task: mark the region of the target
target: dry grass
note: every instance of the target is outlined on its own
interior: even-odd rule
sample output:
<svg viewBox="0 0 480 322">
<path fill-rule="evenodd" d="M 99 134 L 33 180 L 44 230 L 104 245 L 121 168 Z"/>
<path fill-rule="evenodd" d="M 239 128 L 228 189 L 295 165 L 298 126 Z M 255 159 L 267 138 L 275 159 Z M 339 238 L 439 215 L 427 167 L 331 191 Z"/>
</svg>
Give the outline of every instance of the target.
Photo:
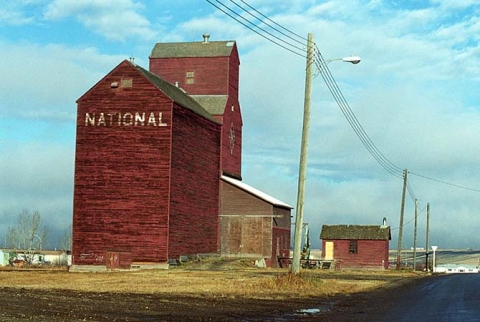
<svg viewBox="0 0 480 322">
<path fill-rule="evenodd" d="M 226 267 L 222 262 L 222 270 L 200 269 L 190 266 L 166 270 L 123 271 L 95 273 L 76 273 L 59 270 L 32 270 L 0 271 L 0 287 L 27 288 L 57 290 L 70 290 L 82 292 L 99 292 L 157 294 L 166 294 L 187 295 L 199 297 L 224 297 L 233 298 L 237 297 L 271 299 L 278 299 L 294 297 L 310 297 L 352 293 L 366 291 L 389 285 L 393 282 L 417 276 L 406 272 L 386 271 L 382 272 L 356 271 L 343 271 L 339 272 L 319 270 L 304 270 L 298 275 L 289 274 L 287 270 L 273 269 L 260 269 L 247 267 L 241 262 L 237 262 Z"/>
</svg>

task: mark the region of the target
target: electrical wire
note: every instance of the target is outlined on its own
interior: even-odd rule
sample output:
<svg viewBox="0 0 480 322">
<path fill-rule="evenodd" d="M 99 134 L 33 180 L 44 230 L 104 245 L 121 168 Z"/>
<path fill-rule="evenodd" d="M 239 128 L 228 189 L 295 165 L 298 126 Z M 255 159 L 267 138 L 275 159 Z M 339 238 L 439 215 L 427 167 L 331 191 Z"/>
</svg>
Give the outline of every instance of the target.
<svg viewBox="0 0 480 322">
<path fill-rule="evenodd" d="M 307 49 L 298 47 L 298 44 L 302 44 L 301 40 L 309 42 L 307 39 L 284 27 L 263 14 L 243 0 L 238 0 L 245 5 L 240 5 L 234 0 L 229 0 L 234 4 L 249 15 L 277 33 L 285 37 L 291 41 L 285 40 L 277 36 L 252 22 L 222 3 L 218 0 L 215 1 L 221 6 L 216 5 L 211 0 L 205 0 L 210 4 L 228 16 L 265 39 L 282 48 L 296 55 L 307 59 Z M 403 170 L 390 161 L 377 147 L 366 132 L 353 111 L 350 107 L 334 78 L 327 66 L 328 61 L 325 61 L 318 47 L 314 44 L 315 50 L 314 59 L 307 64 L 315 64 L 318 70 L 344 116 L 355 133 L 367 150 L 377 162 L 382 167 L 389 173 L 398 178 L 403 178 Z M 409 173 L 422 178 L 439 183 L 475 192 L 480 192 L 480 189 L 476 189 L 447 182 L 409 171 Z M 407 183 L 408 191 L 413 200 L 415 195 L 411 186 Z M 255 12 L 255 15 L 248 10 L 244 6 Z M 247 23 L 241 22 L 236 16 L 240 18 Z"/>
<path fill-rule="evenodd" d="M 443 184 L 471 191 L 476 192 L 480 192 L 480 190 L 478 189 L 470 188 L 468 187 L 455 184 L 440 180 L 436 179 L 423 175 L 413 172 L 409 171 L 410 174 L 426 179 L 432 181 Z"/>
<path fill-rule="evenodd" d="M 264 18 L 269 22 L 267 22 L 263 19 L 260 18 L 244 8 L 237 3 L 233 0 L 229 0 L 248 14 L 252 16 L 264 24 L 268 26 L 280 34 L 290 39 L 295 42 L 299 43 L 303 46 L 308 39 L 299 35 L 277 23 L 251 6 L 243 0 L 239 0 L 243 3 L 250 9 L 252 10 L 263 18 Z M 294 38 L 283 32 L 277 28 L 271 25 L 270 23 L 275 24 L 273 25 L 277 26 L 288 33 L 296 37 L 297 39 Z"/>
<path fill-rule="evenodd" d="M 218 3 L 227 10 L 234 14 L 235 16 L 231 15 L 226 11 L 209 0 L 205 0 L 209 3 L 216 8 L 224 13 L 228 16 L 241 24 L 252 31 L 271 42 L 290 52 L 299 56 L 305 58 L 305 55 L 294 50 L 294 49 L 304 51 L 304 49 L 296 46 L 276 36 L 262 28 L 245 18 L 241 15 L 228 7 L 217 0 Z M 249 24 L 254 26 L 254 27 L 259 29 L 275 39 L 274 40 L 266 36 L 235 17 L 236 16 L 244 20 Z M 286 45 L 287 45 L 295 49 L 288 48 Z M 285 45 L 282 45 L 280 42 L 284 43 Z"/>
<path fill-rule="evenodd" d="M 339 107 L 347 120 L 357 136 L 376 161 L 388 172 L 394 176 L 399 178 L 403 178 L 403 170 L 395 165 L 387 158 L 381 152 L 369 137 L 349 105 L 338 86 L 333 76 L 328 68 L 327 63 L 323 58 L 317 47 L 316 52 L 316 66 L 320 69 L 320 73 L 332 95 L 336 101 Z"/>
</svg>

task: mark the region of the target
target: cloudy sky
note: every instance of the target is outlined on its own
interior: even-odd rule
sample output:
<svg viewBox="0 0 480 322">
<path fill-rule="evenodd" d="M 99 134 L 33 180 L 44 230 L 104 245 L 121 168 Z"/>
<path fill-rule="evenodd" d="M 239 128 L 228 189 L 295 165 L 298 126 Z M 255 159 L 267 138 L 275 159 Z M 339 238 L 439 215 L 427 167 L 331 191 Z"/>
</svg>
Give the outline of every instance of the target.
<svg viewBox="0 0 480 322">
<path fill-rule="evenodd" d="M 205 0 L 161 0 L 147 1 L 125 0 L 20 0 L 2 2 L 0 13 L 0 131 L 0 240 L 22 209 L 38 210 L 52 231 L 60 231 L 71 225 L 74 168 L 76 100 L 122 60 L 134 57 L 137 64 L 148 68 L 148 55 L 156 42 L 201 41 L 203 32 L 211 34 L 210 40 L 237 40 L 241 62 L 240 97 L 243 119 L 243 181 L 295 207 L 302 122 L 306 59 L 283 47 L 295 44 L 297 52 L 305 49 L 302 38 L 313 32 L 316 45 L 326 60 L 352 55 L 362 56 L 362 62 L 358 66 L 333 60 L 328 66 L 351 109 L 375 146 L 396 169 L 408 169 L 409 188 L 406 199 L 403 248 L 413 247 L 414 217 L 414 200 L 418 199 L 418 247 L 425 247 L 426 203 L 431 204 L 430 243 L 443 248 L 480 248 L 479 220 L 480 198 L 480 172 L 477 164 L 480 159 L 480 4 L 475 0 L 386 1 L 250 0 L 246 2 L 282 27 L 281 46 L 259 35 L 269 35 L 260 29 L 250 30 Z M 318 247 L 320 229 L 323 224 L 380 224 L 385 216 L 392 229 L 391 248 L 397 248 L 403 179 L 387 171 L 372 156 L 349 125 L 321 77 L 317 75 L 313 82 L 304 221 L 309 223 L 314 246 Z M 248 9 L 243 1 L 210 1 L 231 14 L 223 4 L 259 25 L 260 23 L 234 3 Z"/>
</svg>

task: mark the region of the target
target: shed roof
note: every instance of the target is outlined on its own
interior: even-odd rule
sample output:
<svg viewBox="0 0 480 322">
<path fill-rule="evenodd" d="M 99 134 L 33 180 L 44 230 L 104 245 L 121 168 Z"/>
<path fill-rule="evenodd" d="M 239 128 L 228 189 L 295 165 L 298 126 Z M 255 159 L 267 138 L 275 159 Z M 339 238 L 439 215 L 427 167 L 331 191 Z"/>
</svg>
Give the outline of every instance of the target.
<svg viewBox="0 0 480 322">
<path fill-rule="evenodd" d="M 143 75 L 154 85 L 159 89 L 166 95 L 175 102 L 182 106 L 191 110 L 195 113 L 203 117 L 216 123 L 219 122 L 206 109 L 190 96 L 183 91 L 183 90 L 164 80 L 158 76 L 143 68 L 137 65 L 134 65 L 139 72 Z"/>
<path fill-rule="evenodd" d="M 369 225 L 323 225 L 322 230 L 320 235 L 320 239 L 347 239 L 380 240 L 391 240 L 390 226 Z"/>
<path fill-rule="evenodd" d="M 205 42 L 200 42 L 155 43 L 149 58 L 166 58 L 201 57 L 223 57 L 230 56 L 235 44 L 235 41 L 213 41 Z"/>
<path fill-rule="evenodd" d="M 227 101 L 228 97 L 227 95 L 191 95 L 191 97 L 197 101 L 203 107 L 210 113 L 213 115 L 223 115 Z"/>
<path fill-rule="evenodd" d="M 291 206 L 267 194 L 236 179 L 231 178 L 226 176 L 221 176 L 222 180 L 235 186 L 240 189 L 245 191 L 275 206 L 291 209 L 294 209 Z"/>
</svg>

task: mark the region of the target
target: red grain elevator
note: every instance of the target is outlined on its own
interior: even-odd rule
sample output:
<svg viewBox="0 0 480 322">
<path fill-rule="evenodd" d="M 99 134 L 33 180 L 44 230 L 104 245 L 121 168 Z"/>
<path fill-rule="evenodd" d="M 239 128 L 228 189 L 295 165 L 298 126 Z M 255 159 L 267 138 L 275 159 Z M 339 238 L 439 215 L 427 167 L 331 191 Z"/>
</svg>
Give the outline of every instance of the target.
<svg viewBox="0 0 480 322">
<path fill-rule="evenodd" d="M 170 258 L 177 258 L 180 254 L 215 253 L 218 247 L 218 228 L 221 124 L 199 104 L 180 89 L 144 69 L 125 60 L 116 67 L 81 97 L 77 101 L 77 128 L 74 193 L 72 269 L 81 269 L 85 266 L 108 266 L 109 257 L 113 258 L 126 267 L 133 265 L 152 267 L 164 265 Z"/>
</svg>

